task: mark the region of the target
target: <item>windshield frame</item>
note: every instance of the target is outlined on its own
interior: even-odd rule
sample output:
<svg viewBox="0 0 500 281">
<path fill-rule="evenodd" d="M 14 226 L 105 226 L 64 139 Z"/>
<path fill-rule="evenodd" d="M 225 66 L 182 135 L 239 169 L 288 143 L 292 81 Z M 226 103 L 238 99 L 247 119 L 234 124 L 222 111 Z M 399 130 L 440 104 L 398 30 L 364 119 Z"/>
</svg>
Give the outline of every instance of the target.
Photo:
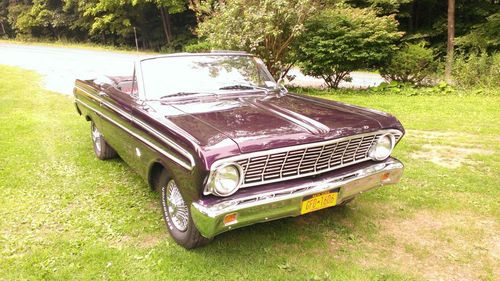
<svg viewBox="0 0 500 281">
<path fill-rule="evenodd" d="M 138 94 L 139 99 L 143 101 L 147 101 L 158 100 L 153 98 L 148 100 L 147 94 L 145 88 L 144 75 L 142 67 L 142 63 L 149 60 L 177 57 L 214 56 L 238 56 L 249 57 L 253 59 L 261 59 L 253 54 L 242 52 L 213 52 L 211 53 L 179 53 L 163 55 L 139 59 L 134 62 L 134 70 L 135 80 L 137 84 Z M 273 81 L 277 86 L 277 83 L 265 65 L 262 69 Z M 236 90 L 239 92 L 255 92 L 257 89 L 249 89 L 247 90 Z M 224 90 L 219 91 L 213 91 L 213 93 L 223 92 Z M 269 92 L 275 89 L 269 88 Z"/>
</svg>

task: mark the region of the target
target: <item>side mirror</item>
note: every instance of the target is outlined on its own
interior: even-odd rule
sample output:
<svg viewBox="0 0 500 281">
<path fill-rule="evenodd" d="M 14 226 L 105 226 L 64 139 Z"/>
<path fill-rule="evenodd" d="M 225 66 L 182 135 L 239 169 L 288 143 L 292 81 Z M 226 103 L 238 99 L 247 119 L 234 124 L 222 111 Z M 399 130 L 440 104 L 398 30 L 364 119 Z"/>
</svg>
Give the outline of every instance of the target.
<svg viewBox="0 0 500 281">
<path fill-rule="evenodd" d="M 277 82 L 277 87 L 279 90 L 281 95 L 284 95 L 288 93 L 288 91 L 286 87 L 285 86 L 285 80 L 280 74 L 280 77 Z"/>
</svg>

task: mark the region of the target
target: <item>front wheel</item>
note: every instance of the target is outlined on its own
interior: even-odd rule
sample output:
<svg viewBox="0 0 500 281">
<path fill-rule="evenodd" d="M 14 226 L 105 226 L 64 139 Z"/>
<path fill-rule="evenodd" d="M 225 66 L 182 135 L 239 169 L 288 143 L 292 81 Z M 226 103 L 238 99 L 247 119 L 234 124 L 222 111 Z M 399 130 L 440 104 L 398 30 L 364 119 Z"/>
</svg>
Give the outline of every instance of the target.
<svg viewBox="0 0 500 281">
<path fill-rule="evenodd" d="M 173 239 L 180 245 L 187 249 L 195 248 L 203 245 L 209 242 L 210 240 L 202 236 L 194 224 L 189 208 L 182 196 L 177 185 L 174 180 L 169 178 L 165 170 L 160 177 L 159 183 L 161 190 L 161 202 L 163 217 L 169 232 Z"/>
<path fill-rule="evenodd" d="M 350 198 L 344 201 L 337 205 L 337 206 L 341 207 L 346 206 L 350 203 L 355 199 L 355 197 L 351 197 L 353 198 Z"/>
</svg>

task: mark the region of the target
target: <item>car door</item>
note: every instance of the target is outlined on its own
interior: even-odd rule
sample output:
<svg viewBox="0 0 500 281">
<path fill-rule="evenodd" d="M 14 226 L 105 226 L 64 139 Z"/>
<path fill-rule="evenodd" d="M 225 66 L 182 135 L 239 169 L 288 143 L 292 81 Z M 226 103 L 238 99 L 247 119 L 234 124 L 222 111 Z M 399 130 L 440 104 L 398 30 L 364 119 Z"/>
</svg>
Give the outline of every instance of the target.
<svg viewBox="0 0 500 281">
<path fill-rule="evenodd" d="M 119 78 L 114 84 L 102 89 L 99 95 L 101 99 L 100 107 L 103 114 L 103 121 L 102 132 L 106 140 L 110 146 L 117 151 L 121 158 L 134 168 L 137 168 L 136 161 L 136 139 L 132 133 L 132 126 L 133 118 L 131 113 L 133 108 L 136 104 L 137 100 L 132 91 L 122 88 L 123 85 L 133 84 L 131 80 L 133 78 Z"/>
</svg>

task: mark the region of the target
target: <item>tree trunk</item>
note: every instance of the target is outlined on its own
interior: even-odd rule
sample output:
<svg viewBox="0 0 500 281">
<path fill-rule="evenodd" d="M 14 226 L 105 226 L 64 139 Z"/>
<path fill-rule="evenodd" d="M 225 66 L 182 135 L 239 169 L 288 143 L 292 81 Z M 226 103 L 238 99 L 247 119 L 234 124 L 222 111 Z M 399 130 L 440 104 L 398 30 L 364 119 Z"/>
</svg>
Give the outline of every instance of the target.
<svg viewBox="0 0 500 281">
<path fill-rule="evenodd" d="M 417 1 L 414 1 L 412 4 L 412 14 L 410 20 L 410 30 L 413 31 L 417 29 L 418 29 L 419 7 Z"/>
<path fill-rule="evenodd" d="M 170 43 L 173 39 L 172 31 L 171 16 L 167 9 L 166 11 L 165 9 L 165 14 L 164 12 L 165 17 L 165 21 L 167 29 L 167 34 L 168 32 L 169 39 L 168 43 Z"/>
<path fill-rule="evenodd" d="M 163 29 L 167 44 L 170 44 L 172 40 L 171 24 L 170 15 L 166 10 L 165 7 L 160 7 L 161 18 L 162 20 Z"/>
<path fill-rule="evenodd" d="M 0 21 L 0 25 L 2 30 L 2 35 L 6 35 L 6 31 L 4 25 L 2 21 Z"/>
<path fill-rule="evenodd" d="M 417 1 L 414 1 L 413 4 L 413 30 L 417 30 L 419 28 L 420 10 L 420 6 Z"/>
<path fill-rule="evenodd" d="M 448 0 L 448 30 L 447 51 L 445 71 L 445 79 L 448 84 L 452 84 L 452 71 L 454 51 L 455 24 L 455 0 Z"/>
</svg>

